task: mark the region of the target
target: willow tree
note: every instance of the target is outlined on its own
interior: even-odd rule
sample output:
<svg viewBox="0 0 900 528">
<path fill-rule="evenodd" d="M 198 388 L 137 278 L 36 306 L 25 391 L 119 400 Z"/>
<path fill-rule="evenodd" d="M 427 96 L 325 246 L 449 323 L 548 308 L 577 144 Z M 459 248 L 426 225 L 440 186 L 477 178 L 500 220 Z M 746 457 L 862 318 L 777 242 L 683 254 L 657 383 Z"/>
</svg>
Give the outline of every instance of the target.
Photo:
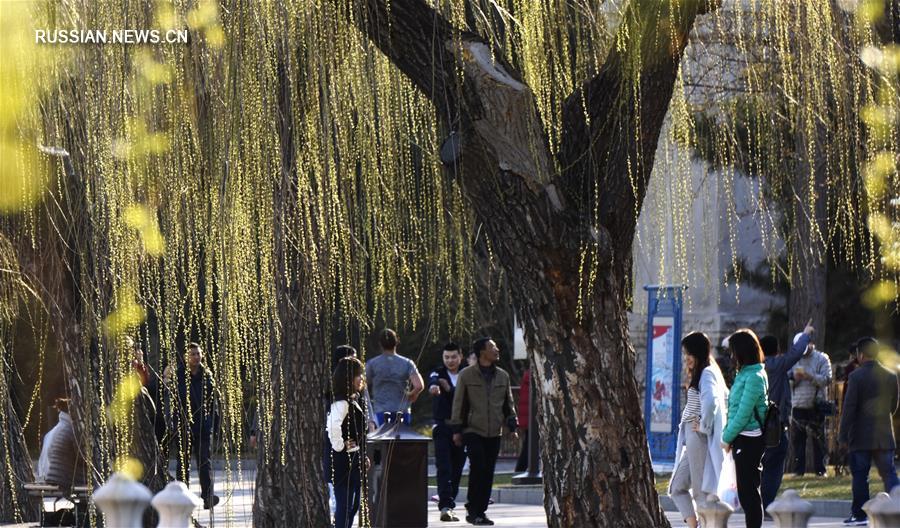
<svg viewBox="0 0 900 528">
<path fill-rule="evenodd" d="M 190 43 L 153 46 L 79 46 L 54 68 L 61 79 L 45 109 L 43 135 L 24 144 L 58 145 L 68 150 L 82 187 L 64 212 L 90 229 L 58 246 L 79 252 L 78 296 L 65 297 L 84 308 L 81 343 L 102 343 L 107 321 L 143 306 L 155 316 L 161 364 L 173 365 L 187 336 L 203 343 L 222 401 L 226 460 L 241 445 L 245 383 L 254 383 L 262 442 L 253 516 L 257 526 L 321 525 L 327 517 L 320 457 L 331 321 L 371 329 L 374 320 L 413 321 L 427 313 L 449 328 L 470 324 L 476 244 L 504 269 L 526 335 L 541 398 L 547 516 L 552 526 L 664 526 L 654 487 L 626 323 L 632 243 L 671 100 L 676 134 L 692 134 L 682 86 L 682 56 L 697 17 L 717 6 L 710 0 L 553 1 L 299 0 L 248 5 L 242 0 L 184 0 L 118 3 L 75 0 L 46 6 L 48 22 L 98 28 L 147 27 L 192 29 Z M 129 372 L 128 362 L 104 345 L 88 356 L 99 380 L 78 379 L 97 408 L 107 402 L 110 384 Z M 102 480 L 130 428 L 101 424 L 94 464 Z M 33 226 L 42 225 L 44 210 L 24 214 L 22 247 L 44 247 Z M 65 170 L 57 162 L 51 188 L 68 190 Z M 759 0 L 759 4 L 785 20 L 782 0 Z M 142 320 L 124 317 L 129 332 Z"/>
<path fill-rule="evenodd" d="M 359 27 L 435 106 L 445 140 L 440 157 L 462 189 L 492 243 L 499 263 L 506 270 L 519 319 L 524 325 L 541 403 L 540 423 L 544 462 L 545 506 L 550 526 L 659 526 L 667 523 L 658 505 L 638 393 L 633 374 L 634 353 L 628 338 L 626 308 L 635 224 L 653 164 L 656 147 L 679 71 L 680 60 L 696 17 L 712 9 L 712 2 L 697 0 L 665 2 L 633 0 L 627 4 L 614 43 L 597 71 L 559 103 L 562 117 L 558 153 L 554 155 L 532 91 L 518 71 L 493 50 L 487 40 L 465 27 L 457 27 L 425 1 L 397 0 L 390 2 L 368 1 L 355 20 Z"/>
<path fill-rule="evenodd" d="M 14 405 L 15 398 L 14 383 L 16 376 L 13 349 L 16 343 L 12 331 L 18 317 L 18 308 L 27 300 L 30 293 L 27 283 L 22 279 L 12 244 L 4 236 L 0 235 L 0 280 L 0 356 L 3 366 L 0 372 L 0 400 L 4 408 L 0 414 L 0 461 L 3 469 L 3 477 L 0 483 L 0 523 L 19 523 L 36 520 L 38 508 L 42 507 L 36 497 L 29 496 L 23 485 L 34 480 L 32 464 L 25 441 L 22 425 Z"/>
</svg>

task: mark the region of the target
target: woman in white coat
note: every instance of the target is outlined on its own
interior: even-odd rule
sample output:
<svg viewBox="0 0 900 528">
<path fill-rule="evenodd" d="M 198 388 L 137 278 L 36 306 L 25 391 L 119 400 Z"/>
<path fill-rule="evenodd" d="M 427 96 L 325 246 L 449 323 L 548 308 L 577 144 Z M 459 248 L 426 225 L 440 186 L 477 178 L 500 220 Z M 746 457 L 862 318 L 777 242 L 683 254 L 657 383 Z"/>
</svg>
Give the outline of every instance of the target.
<svg viewBox="0 0 900 528">
<path fill-rule="evenodd" d="M 683 357 L 690 381 L 687 398 L 678 432 L 674 470 L 668 492 L 688 526 L 694 528 L 698 526 L 696 510 L 697 504 L 705 504 L 707 495 L 717 493 L 725 453 L 721 446 L 721 438 L 726 419 L 728 390 L 720 369 L 711 353 L 711 345 L 707 336 L 700 332 L 692 332 L 681 341 Z"/>
</svg>

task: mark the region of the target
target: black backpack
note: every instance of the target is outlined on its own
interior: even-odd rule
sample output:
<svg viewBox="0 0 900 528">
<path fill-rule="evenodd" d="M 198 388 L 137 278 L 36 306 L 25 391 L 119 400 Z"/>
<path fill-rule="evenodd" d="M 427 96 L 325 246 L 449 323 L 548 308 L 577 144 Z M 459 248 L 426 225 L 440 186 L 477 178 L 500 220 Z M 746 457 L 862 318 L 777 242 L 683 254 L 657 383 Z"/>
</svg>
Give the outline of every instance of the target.
<svg viewBox="0 0 900 528">
<path fill-rule="evenodd" d="M 755 405 L 754 408 L 754 414 L 758 423 L 761 425 L 761 430 L 766 448 L 772 448 L 776 447 L 780 444 L 782 429 L 779 410 L 777 404 L 769 399 L 767 408 L 765 420 L 761 419 Z"/>
</svg>

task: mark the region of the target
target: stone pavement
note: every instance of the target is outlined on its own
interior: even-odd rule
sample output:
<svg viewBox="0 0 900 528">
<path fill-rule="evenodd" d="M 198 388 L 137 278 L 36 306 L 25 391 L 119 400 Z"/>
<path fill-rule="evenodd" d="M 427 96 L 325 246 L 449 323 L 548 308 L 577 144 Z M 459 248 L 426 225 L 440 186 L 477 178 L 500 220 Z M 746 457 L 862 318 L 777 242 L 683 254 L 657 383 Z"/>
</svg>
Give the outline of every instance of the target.
<svg viewBox="0 0 900 528">
<path fill-rule="evenodd" d="M 255 470 L 242 472 L 240 479 L 235 472 L 227 479 L 224 471 L 216 471 L 214 475 L 216 492 L 221 498 L 221 502 L 212 513 L 207 510 L 196 512 L 195 517 L 199 525 L 205 527 L 220 527 L 248 528 L 252 526 L 252 504 L 255 485 Z M 534 528 L 543 528 L 547 527 L 546 518 L 542 506 L 499 503 L 490 506 L 488 514 L 499 527 Z M 429 526 L 469 526 L 466 522 L 450 523 L 440 522 L 436 504 L 428 503 Z M 843 526 L 840 518 L 814 518 L 809 528 L 837 528 Z M 668 512 L 667 516 L 674 527 L 686 527 L 675 512 Z M 742 515 L 734 515 L 728 526 L 744 527 Z M 196 477 L 196 472 L 192 472 L 191 490 L 199 494 L 199 483 Z M 770 521 L 762 526 L 769 528 L 774 526 Z M 30 525 L 19 525 L 23 527 Z"/>
</svg>

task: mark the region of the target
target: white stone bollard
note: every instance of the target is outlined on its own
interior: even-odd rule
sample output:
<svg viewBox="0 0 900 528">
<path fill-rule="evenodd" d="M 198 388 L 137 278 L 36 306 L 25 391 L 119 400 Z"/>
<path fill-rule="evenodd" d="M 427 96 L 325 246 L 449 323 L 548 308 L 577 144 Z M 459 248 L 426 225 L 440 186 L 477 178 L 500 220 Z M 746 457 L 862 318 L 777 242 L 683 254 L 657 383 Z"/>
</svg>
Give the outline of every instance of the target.
<svg viewBox="0 0 900 528">
<path fill-rule="evenodd" d="M 890 528 L 900 526 L 900 486 L 896 486 L 889 495 L 883 492 L 879 493 L 872 499 L 864 504 L 863 509 L 867 514 L 870 521 L 869 528 Z"/>
<path fill-rule="evenodd" d="M 697 513 L 703 528 L 727 528 L 728 520 L 734 511 L 731 506 L 721 501 L 718 496 L 711 494 L 707 498 L 707 503 L 697 506 Z"/>
<path fill-rule="evenodd" d="M 152 499 L 151 504 L 159 512 L 159 519 L 158 528 L 190 528 L 192 515 L 195 509 L 202 505 L 203 501 L 182 482 L 178 481 L 172 481 Z"/>
<path fill-rule="evenodd" d="M 788 489 L 775 501 L 769 505 L 767 509 L 768 513 L 772 515 L 776 528 L 807 528 L 809 520 L 813 516 L 814 509 L 811 503 L 802 499 L 796 491 L 792 489 Z"/>
<path fill-rule="evenodd" d="M 105 526 L 121 528 L 142 528 L 142 514 L 151 501 L 152 494 L 148 488 L 121 473 L 114 473 L 104 485 L 97 489 L 92 496 L 92 500 L 100 509 L 105 517 Z"/>
</svg>

